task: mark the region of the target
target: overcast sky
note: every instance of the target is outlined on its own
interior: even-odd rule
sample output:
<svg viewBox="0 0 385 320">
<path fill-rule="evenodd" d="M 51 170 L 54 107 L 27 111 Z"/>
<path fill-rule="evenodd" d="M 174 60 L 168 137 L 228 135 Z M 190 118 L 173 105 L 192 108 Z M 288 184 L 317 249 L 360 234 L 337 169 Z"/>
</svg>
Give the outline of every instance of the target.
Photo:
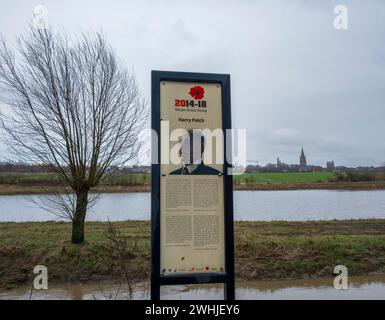
<svg viewBox="0 0 385 320">
<path fill-rule="evenodd" d="M 385 1 L 327 1 L 323 0 L 303 1 L 250 1 L 198 1 L 127 1 L 98 1 L 92 0 L 72 1 L 46 0 L 49 22 L 54 27 L 63 27 L 70 32 L 95 31 L 102 30 L 128 68 L 132 68 L 135 72 L 144 95 L 150 100 L 150 71 L 158 70 L 227 73 L 231 74 L 233 127 L 247 129 L 247 160 L 258 160 L 260 164 L 275 162 L 277 157 L 287 163 L 297 163 L 300 150 L 303 146 L 309 163 L 325 165 L 326 160 L 335 160 L 337 165 L 381 165 L 385 159 Z M 0 31 L 10 42 L 24 30 L 33 17 L 33 8 L 41 2 L 26 0 L 2 1 L 0 16 Z M 333 25 L 335 15 L 332 8 L 339 4 L 347 5 L 348 13 L 348 30 L 336 30 Z M 3 144 L 0 148 L 0 160 L 8 157 Z"/>
</svg>

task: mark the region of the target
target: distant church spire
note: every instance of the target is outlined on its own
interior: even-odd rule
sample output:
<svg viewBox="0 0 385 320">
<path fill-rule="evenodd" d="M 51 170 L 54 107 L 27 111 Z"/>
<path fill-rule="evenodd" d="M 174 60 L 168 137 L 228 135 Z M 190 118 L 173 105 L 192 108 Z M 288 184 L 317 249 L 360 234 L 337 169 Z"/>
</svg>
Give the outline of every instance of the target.
<svg viewBox="0 0 385 320">
<path fill-rule="evenodd" d="M 305 168 L 307 165 L 306 156 L 305 156 L 303 148 L 301 149 L 300 160 L 300 167 L 301 167 Z"/>
</svg>

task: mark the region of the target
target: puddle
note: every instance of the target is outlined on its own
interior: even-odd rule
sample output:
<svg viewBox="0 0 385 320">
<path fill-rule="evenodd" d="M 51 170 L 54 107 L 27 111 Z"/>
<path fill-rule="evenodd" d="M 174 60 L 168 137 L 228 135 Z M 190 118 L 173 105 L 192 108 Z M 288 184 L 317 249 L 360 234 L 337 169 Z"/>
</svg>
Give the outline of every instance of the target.
<svg viewBox="0 0 385 320">
<path fill-rule="evenodd" d="M 336 290 L 333 286 L 333 277 L 327 278 L 299 280 L 241 282 L 236 282 L 236 299 L 248 299 L 252 300 L 277 299 L 385 299 L 385 275 L 373 276 L 349 277 L 349 289 L 345 290 Z M 105 282 L 89 282 L 82 284 L 51 284 L 48 290 L 32 291 L 32 300 L 43 299 L 91 300 L 94 299 L 129 299 L 130 295 L 127 287 Z M 207 300 L 223 298 L 223 289 L 222 285 L 179 285 L 177 286 L 165 286 L 161 288 L 161 297 L 166 300 L 170 299 L 174 300 L 185 299 L 202 299 Z M 0 291 L 0 299 L 29 299 L 31 294 L 31 288 L 26 286 L 15 289 L 6 291 Z M 149 288 L 148 283 L 141 283 L 134 286 L 132 299 L 150 299 Z"/>
</svg>

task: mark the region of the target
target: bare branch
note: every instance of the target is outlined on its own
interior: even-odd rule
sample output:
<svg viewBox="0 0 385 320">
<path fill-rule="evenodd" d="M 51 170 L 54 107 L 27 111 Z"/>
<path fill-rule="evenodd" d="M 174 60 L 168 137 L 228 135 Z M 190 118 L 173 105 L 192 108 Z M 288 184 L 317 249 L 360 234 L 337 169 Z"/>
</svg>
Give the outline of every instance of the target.
<svg viewBox="0 0 385 320">
<path fill-rule="evenodd" d="M 1 101 L 9 106 L 11 110 L 0 113 L 0 124 L 4 132 L 7 145 L 18 158 L 24 161 L 46 165 L 57 173 L 64 186 L 70 190 L 76 199 L 66 199 L 52 198 L 51 204 L 66 212 L 65 216 L 71 217 L 74 222 L 78 211 L 86 212 L 86 207 L 79 205 L 79 198 L 87 196 L 90 189 L 97 186 L 103 179 L 111 167 L 120 166 L 136 158 L 141 145 L 138 138 L 139 131 L 143 128 L 148 115 L 145 101 L 141 96 L 133 73 L 128 71 L 117 59 L 114 51 L 100 33 L 82 35 L 78 40 L 74 41 L 63 32 L 54 32 L 49 29 L 38 29 L 31 27 L 27 33 L 18 39 L 16 50 L 11 50 L 4 39 L 0 39 L 0 77 Z"/>
</svg>

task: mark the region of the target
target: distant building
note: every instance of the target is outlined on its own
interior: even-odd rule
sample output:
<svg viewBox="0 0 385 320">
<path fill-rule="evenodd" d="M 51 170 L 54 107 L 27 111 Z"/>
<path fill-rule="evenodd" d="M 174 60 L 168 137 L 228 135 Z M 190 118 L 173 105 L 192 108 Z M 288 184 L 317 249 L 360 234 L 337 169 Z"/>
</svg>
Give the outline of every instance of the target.
<svg viewBox="0 0 385 320">
<path fill-rule="evenodd" d="M 334 161 L 330 161 L 326 162 L 326 169 L 329 171 L 333 171 L 335 170 L 335 166 Z"/>
<path fill-rule="evenodd" d="M 306 156 L 305 156 L 303 148 L 301 149 L 300 160 L 300 164 L 299 162 L 300 167 L 302 170 L 307 168 L 307 163 Z"/>
<path fill-rule="evenodd" d="M 276 164 L 277 168 L 280 168 L 282 164 L 278 156 Z"/>
</svg>

